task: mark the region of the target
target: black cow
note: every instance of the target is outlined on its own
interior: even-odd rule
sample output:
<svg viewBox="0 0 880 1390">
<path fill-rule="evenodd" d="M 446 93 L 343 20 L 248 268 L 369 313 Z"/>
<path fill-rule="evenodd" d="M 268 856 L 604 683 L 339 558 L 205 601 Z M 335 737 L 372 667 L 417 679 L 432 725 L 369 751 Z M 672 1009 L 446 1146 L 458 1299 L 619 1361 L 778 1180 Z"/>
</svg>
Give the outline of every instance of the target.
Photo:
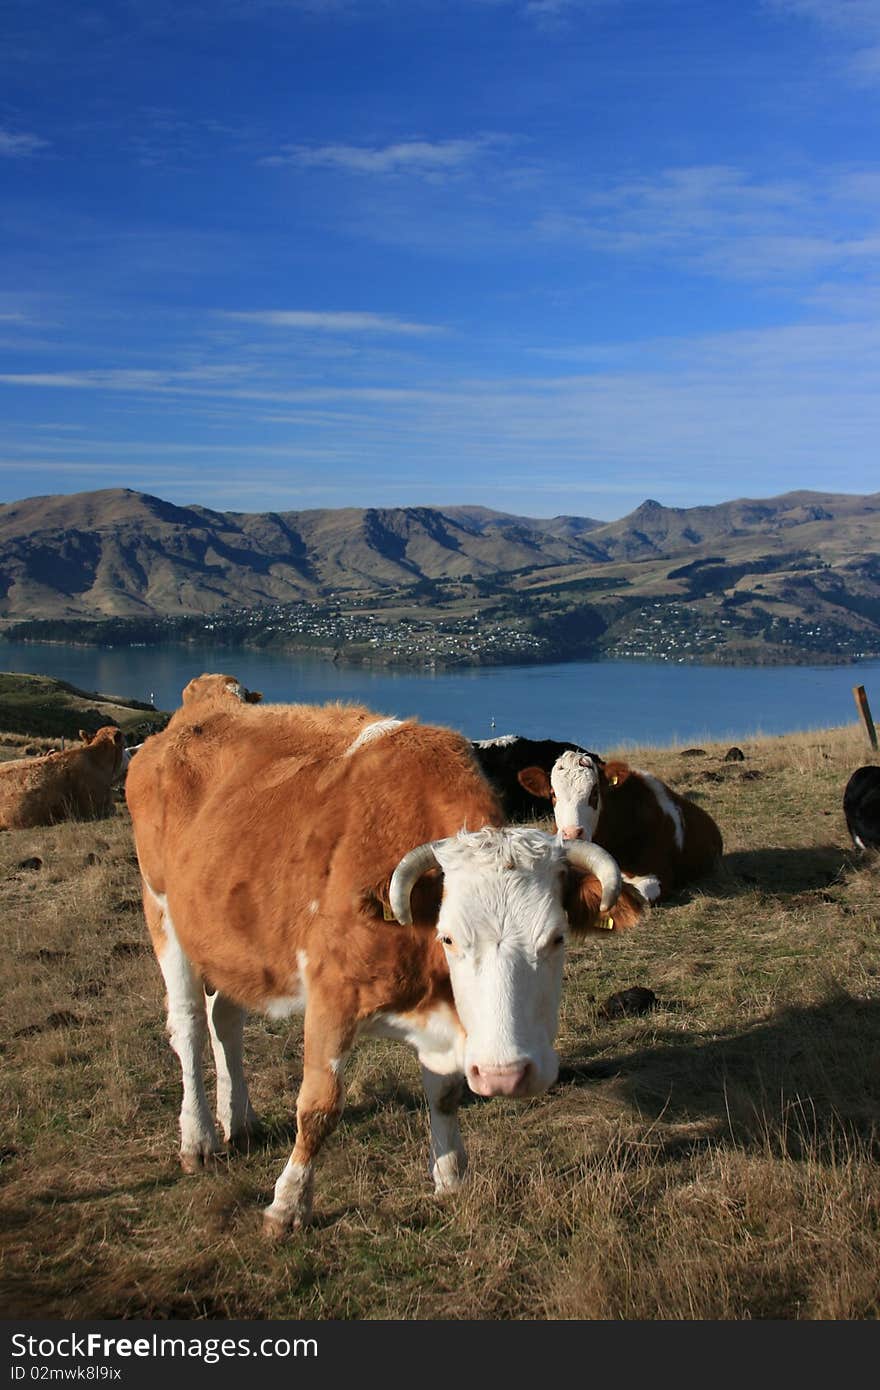
<svg viewBox="0 0 880 1390">
<path fill-rule="evenodd" d="M 851 775 L 844 792 L 843 808 L 847 826 L 855 847 L 862 849 L 880 848 L 880 766 L 867 765 L 859 768 Z"/>
<path fill-rule="evenodd" d="M 506 819 L 512 822 L 547 818 L 552 813 L 548 800 L 531 792 L 520 775 L 528 769 L 537 767 L 545 771 L 547 780 L 559 755 L 568 750 L 583 752 L 589 751 L 574 743 L 551 740 L 534 740 L 511 733 L 497 738 L 473 742 L 474 751 L 483 772 L 500 798 Z"/>
</svg>

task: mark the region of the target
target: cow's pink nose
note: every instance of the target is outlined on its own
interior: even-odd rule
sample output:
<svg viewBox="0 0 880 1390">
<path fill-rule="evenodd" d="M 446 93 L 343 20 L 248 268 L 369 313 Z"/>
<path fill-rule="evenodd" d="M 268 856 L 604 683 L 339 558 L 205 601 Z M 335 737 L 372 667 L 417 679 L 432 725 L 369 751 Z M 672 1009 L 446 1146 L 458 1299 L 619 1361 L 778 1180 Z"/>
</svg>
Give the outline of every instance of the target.
<svg viewBox="0 0 880 1390">
<path fill-rule="evenodd" d="M 468 1069 L 468 1084 L 473 1092 L 486 1097 L 501 1095 L 516 1096 L 522 1095 L 527 1088 L 531 1069 L 531 1062 L 525 1061 L 503 1067 L 481 1066 L 473 1063 Z"/>
<path fill-rule="evenodd" d="M 562 828 L 562 836 L 563 840 L 573 840 L 585 838 L 585 832 L 583 827 L 577 825 Z"/>
</svg>

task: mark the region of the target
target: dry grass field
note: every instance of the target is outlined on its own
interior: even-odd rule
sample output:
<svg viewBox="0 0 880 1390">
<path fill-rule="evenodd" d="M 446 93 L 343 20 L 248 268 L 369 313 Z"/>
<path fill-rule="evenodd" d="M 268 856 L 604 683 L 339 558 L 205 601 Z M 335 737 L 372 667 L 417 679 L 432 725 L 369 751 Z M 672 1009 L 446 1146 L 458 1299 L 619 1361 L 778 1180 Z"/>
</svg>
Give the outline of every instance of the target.
<svg viewBox="0 0 880 1390">
<path fill-rule="evenodd" d="M 349 1065 L 347 1113 L 319 1163 L 314 1226 L 276 1247 L 260 1239 L 260 1213 L 290 1147 L 300 1062 L 300 1027 L 252 1019 L 245 1032 L 253 1099 L 266 1125 L 262 1140 L 197 1177 L 185 1177 L 176 1166 L 179 1069 L 164 1035 L 162 984 L 142 923 L 128 818 L 122 805 L 109 820 L 0 835 L 0 914 L 3 958 L 0 1210 L 1 1307 L 5 1316 L 524 1319 L 868 1319 L 880 1314 L 880 918 L 877 860 L 852 853 L 840 808 L 848 773 L 870 759 L 856 725 L 845 729 L 743 743 L 745 762 L 724 763 L 719 744 L 694 757 L 675 749 L 624 751 L 711 810 L 724 831 L 727 855 L 716 877 L 652 912 L 639 929 L 618 939 L 594 938 L 570 949 L 560 1029 L 561 1077 L 548 1095 L 525 1104 L 472 1098 L 461 1114 L 471 1165 L 467 1187 L 455 1197 L 434 1198 L 427 1172 L 427 1117 L 414 1058 L 394 1045 L 365 1041 Z M 604 1018 L 601 1001 L 632 984 L 652 988 L 660 1005 L 644 1016 Z"/>
</svg>

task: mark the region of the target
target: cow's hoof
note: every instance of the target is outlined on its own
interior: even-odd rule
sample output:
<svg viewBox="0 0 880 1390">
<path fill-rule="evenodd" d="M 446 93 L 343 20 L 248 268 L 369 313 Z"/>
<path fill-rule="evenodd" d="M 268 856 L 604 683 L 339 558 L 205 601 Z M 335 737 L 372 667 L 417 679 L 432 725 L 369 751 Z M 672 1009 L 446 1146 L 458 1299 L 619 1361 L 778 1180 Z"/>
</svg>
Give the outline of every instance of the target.
<svg viewBox="0 0 880 1390">
<path fill-rule="evenodd" d="M 259 1142 L 265 1135 L 265 1130 L 259 1118 L 255 1114 L 249 1117 L 245 1125 L 230 1134 L 227 1139 L 227 1148 L 232 1153 L 248 1153 L 252 1145 Z"/>
<path fill-rule="evenodd" d="M 303 1229 L 310 1224 L 311 1212 L 282 1215 L 271 1206 L 264 1209 L 262 1231 L 264 1238 L 273 1241 L 279 1241 L 296 1231 Z"/>
<path fill-rule="evenodd" d="M 265 1239 L 274 1242 L 278 1242 L 284 1239 L 287 1234 L 288 1228 L 287 1222 L 275 1216 L 269 1208 L 263 1211 L 262 1234 Z"/>
<path fill-rule="evenodd" d="M 182 1171 L 189 1175 L 197 1174 L 207 1167 L 213 1166 L 215 1161 L 223 1152 L 220 1146 L 206 1144 L 195 1149 L 181 1150 L 179 1157 Z"/>
<path fill-rule="evenodd" d="M 465 1180 L 466 1160 L 454 1155 L 449 1155 L 435 1163 L 432 1174 L 435 1188 L 435 1195 L 440 1196 L 458 1191 L 462 1186 Z"/>
</svg>

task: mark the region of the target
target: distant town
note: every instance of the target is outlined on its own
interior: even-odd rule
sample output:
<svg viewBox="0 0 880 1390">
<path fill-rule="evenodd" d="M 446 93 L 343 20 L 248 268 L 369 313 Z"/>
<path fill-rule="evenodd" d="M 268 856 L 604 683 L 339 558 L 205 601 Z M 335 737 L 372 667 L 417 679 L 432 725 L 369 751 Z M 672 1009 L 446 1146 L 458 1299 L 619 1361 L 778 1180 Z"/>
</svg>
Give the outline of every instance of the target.
<svg viewBox="0 0 880 1390">
<path fill-rule="evenodd" d="M 579 610 L 542 617 L 538 602 L 516 597 L 516 615 L 491 610 L 464 616 L 439 613 L 389 617 L 371 600 L 372 611 L 360 611 L 348 595 L 343 609 L 330 597 L 327 602 L 280 603 L 249 608 L 227 607 L 213 615 L 93 620 L 45 620 L 13 624 L 7 631 L 12 638 L 109 646 L 144 645 L 172 642 L 269 648 L 301 653 L 343 664 L 432 669 L 508 664 L 527 664 L 576 659 L 636 659 L 684 663 L 692 661 L 732 664 L 743 661 L 770 664 L 859 660 L 880 656 L 880 644 L 866 644 L 865 634 L 831 622 L 810 622 L 767 614 L 725 613 L 723 603 L 713 618 L 691 604 L 661 599 L 624 612 L 602 630 Z"/>
</svg>

